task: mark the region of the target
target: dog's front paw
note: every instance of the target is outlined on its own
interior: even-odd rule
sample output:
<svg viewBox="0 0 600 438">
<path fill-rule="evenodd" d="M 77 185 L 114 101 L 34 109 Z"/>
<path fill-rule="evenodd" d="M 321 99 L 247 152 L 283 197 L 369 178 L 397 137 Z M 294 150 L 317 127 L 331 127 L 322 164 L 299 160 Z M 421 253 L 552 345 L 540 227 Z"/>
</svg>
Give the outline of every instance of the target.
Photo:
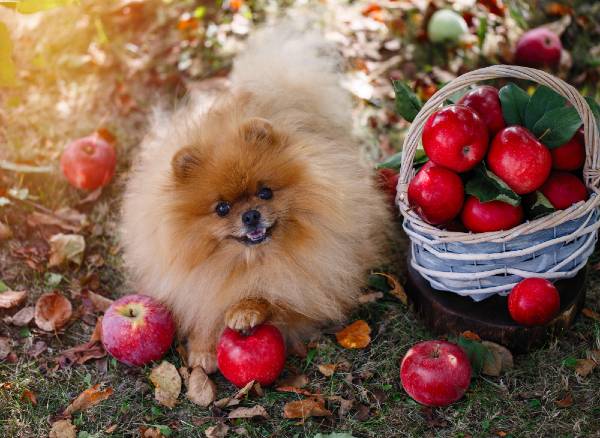
<svg viewBox="0 0 600 438">
<path fill-rule="evenodd" d="M 228 327 L 234 330 L 241 331 L 246 331 L 262 323 L 270 317 L 271 309 L 270 305 L 266 300 L 260 299 L 245 299 L 234 305 L 229 308 L 225 315 L 225 322 Z"/>
<path fill-rule="evenodd" d="M 195 350 L 191 350 L 188 355 L 188 366 L 192 368 L 200 367 L 204 370 L 206 374 L 211 374 L 217 371 L 217 361 L 216 354 L 213 352 L 199 351 Z"/>
</svg>

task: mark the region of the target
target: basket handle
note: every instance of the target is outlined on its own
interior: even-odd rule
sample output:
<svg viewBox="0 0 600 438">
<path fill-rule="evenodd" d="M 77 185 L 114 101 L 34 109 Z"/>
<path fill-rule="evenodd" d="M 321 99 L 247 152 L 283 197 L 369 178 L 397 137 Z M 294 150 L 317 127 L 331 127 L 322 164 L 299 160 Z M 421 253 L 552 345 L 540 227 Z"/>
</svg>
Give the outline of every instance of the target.
<svg viewBox="0 0 600 438">
<path fill-rule="evenodd" d="M 462 75 L 452 80 L 436 93 L 427 101 L 411 124 L 404 142 L 402 152 L 402 161 L 397 189 L 397 202 L 403 212 L 409 210 L 407 195 L 408 184 L 413 175 L 413 162 L 415 153 L 422 135 L 423 127 L 427 120 L 443 103 L 446 99 L 458 91 L 473 84 L 487 80 L 508 77 L 528 80 L 549 87 L 567 99 L 578 112 L 583 122 L 586 153 L 586 158 L 584 166 L 584 180 L 589 189 L 598 193 L 600 185 L 600 174 L 599 170 L 600 160 L 598 153 L 600 146 L 599 128 L 596 124 L 594 116 L 588 104 L 576 89 L 562 80 L 544 71 L 532 68 L 509 65 L 497 65 L 479 69 Z"/>
</svg>

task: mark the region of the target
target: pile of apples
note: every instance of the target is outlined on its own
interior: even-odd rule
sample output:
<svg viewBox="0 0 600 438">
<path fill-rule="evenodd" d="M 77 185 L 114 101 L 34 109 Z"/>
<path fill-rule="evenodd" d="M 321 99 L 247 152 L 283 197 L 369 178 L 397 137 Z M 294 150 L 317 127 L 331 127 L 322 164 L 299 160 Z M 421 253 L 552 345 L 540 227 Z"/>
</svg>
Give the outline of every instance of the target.
<svg viewBox="0 0 600 438">
<path fill-rule="evenodd" d="M 429 160 L 417 173 L 408 186 L 408 201 L 414 211 L 429 224 L 456 231 L 487 232 L 511 229 L 528 219 L 539 217 L 538 206 L 544 206 L 545 213 L 566 208 L 588 198 L 588 192 L 579 175 L 585 160 L 585 150 L 582 129 L 578 130 L 572 138 L 558 147 L 554 143 L 551 150 L 544 142 L 544 135 L 537 137 L 524 126 L 506 123 L 498 89 L 485 85 L 472 89 L 455 104 L 444 107 L 431 115 L 424 126 L 422 137 L 423 148 Z M 519 90 L 528 99 L 527 93 Z M 541 118 L 545 114 L 536 114 Z"/>
</svg>

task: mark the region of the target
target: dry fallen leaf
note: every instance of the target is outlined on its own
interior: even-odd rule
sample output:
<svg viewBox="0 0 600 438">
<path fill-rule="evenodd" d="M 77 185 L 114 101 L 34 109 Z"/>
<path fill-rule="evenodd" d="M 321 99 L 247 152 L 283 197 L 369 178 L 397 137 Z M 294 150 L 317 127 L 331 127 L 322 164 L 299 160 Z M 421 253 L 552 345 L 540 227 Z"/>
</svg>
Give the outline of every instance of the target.
<svg viewBox="0 0 600 438">
<path fill-rule="evenodd" d="M 108 308 L 114 301 L 114 300 L 105 297 L 101 295 L 88 290 L 84 290 L 81 294 L 83 298 L 89 299 L 93 305 L 95 310 L 99 312 L 105 312 Z"/>
<path fill-rule="evenodd" d="M 374 302 L 380 299 L 384 296 L 382 292 L 378 291 L 374 292 L 371 292 L 360 295 L 358 298 L 359 303 L 364 304 Z"/>
<path fill-rule="evenodd" d="M 337 364 L 319 364 L 317 366 L 319 370 L 324 376 L 329 377 L 333 375 L 334 374 L 337 367 Z"/>
<path fill-rule="evenodd" d="M 304 389 L 299 388 L 292 386 L 278 386 L 275 391 L 282 392 L 289 392 L 307 396 L 311 396 L 316 395 L 309 391 Z"/>
<path fill-rule="evenodd" d="M 561 408 L 565 408 L 569 407 L 573 405 L 573 399 L 572 395 L 569 391 L 562 399 L 558 400 L 555 401 L 556 405 Z"/>
<path fill-rule="evenodd" d="M 302 388 L 307 385 L 309 381 L 308 377 L 304 374 L 295 375 L 291 375 L 283 379 L 278 382 L 278 386 L 284 387 L 289 386 L 298 388 Z"/>
<path fill-rule="evenodd" d="M 87 216 L 75 210 L 67 208 L 63 208 L 53 213 L 34 212 L 28 215 L 27 219 L 27 225 L 32 228 L 35 228 L 41 226 L 53 226 L 69 232 L 76 233 L 80 231 L 83 227 L 87 225 Z"/>
<path fill-rule="evenodd" d="M 578 359 L 576 363 L 575 370 L 575 371 L 579 376 L 584 377 L 585 377 L 591 373 L 597 365 L 595 361 L 591 359 Z"/>
<path fill-rule="evenodd" d="M 47 350 L 47 344 L 43 341 L 37 340 L 39 341 L 35 341 L 27 351 L 27 355 L 34 358 L 38 356 Z"/>
<path fill-rule="evenodd" d="M 229 428 L 226 424 L 222 423 L 210 427 L 205 430 L 205 436 L 208 438 L 224 438 L 227 434 L 229 430 Z"/>
<path fill-rule="evenodd" d="M 27 326 L 31 322 L 34 317 L 34 306 L 29 306 L 21 309 L 11 317 L 7 317 L 6 322 L 18 327 Z"/>
<path fill-rule="evenodd" d="M 582 314 L 587 317 L 595 320 L 600 322 L 600 314 L 597 312 L 589 308 L 583 308 L 582 310 Z"/>
<path fill-rule="evenodd" d="M 371 330 L 368 324 L 363 320 L 358 320 L 336 333 L 336 339 L 341 346 L 348 349 L 359 349 L 367 347 L 371 340 L 370 336 Z"/>
<path fill-rule="evenodd" d="M 481 340 L 480 336 L 476 333 L 471 331 L 463 331 L 460 336 L 464 337 L 466 339 L 474 341 L 481 341 Z"/>
<path fill-rule="evenodd" d="M 140 426 L 139 431 L 142 438 L 165 438 L 165 437 L 158 428 L 153 428 Z"/>
<path fill-rule="evenodd" d="M 63 419 L 53 423 L 49 434 L 49 438 L 76 438 L 76 427 L 72 424 L 70 419 Z"/>
<path fill-rule="evenodd" d="M 27 389 L 26 389 L 22 392 L 21 396 L 21 400 L 23 401 L 27 401 L 33 405 L 34 406 L 38 405 L 37 404 L 37 398 L 36 394 L 31 391 Z"/>
<path fill-rule="evenodd" d="M 4 360 L 11 352 L 11 341 L 9 338 L 5 337 L 0 337 L 0 360 Z"/>
<path fill-rule="evenodd" d="M 85 249 L 85 240 L 83 236 L 76 234 L 64 234 L 60 233 L 51 237 L 48 242 L 50 246 L 50 258 L 48 263 L 48 267 L 58 266 L 66 261 L 72 262 L 78 265 L 82 262 Z"/>
<path fill-rule="evenodd" d="M 486 347 L 491 354 L 491 358 L 483 362 L 482 373 L 488 375 L 497 377 L 504 371 L 513 368 L 514 364 L 512 353 L 505 347 L 496 343 L 488 341 L 481 341 L 482 345 Z"/>
<path fill-rule="evenodd" d="M 150 379 L 155 386 L 155 398 L 158 403 L 167 407 L 172 408 L 176 405 L 177 399 L 181 391 L 182 380 L 175 366 L 167 361 L 163 361 L 160 365 L 154 367 L 150 375 Z"/>
<path fill-rule="evenodd" d="M 98 404 L 112 395 L 113 389 L 109 387 L 103 390 L 100 389 L 100 384 L 97 384 L 84 391 L 77 397 L 71 403 L 63 412 L 64 415 L 71 415 L 76 412 L 82 411 Z"/>
<path fill-rule="evenodd" d="M 372 274 L 375 275 L 380 275 L 386 278 L 388 282 L 392 288 L 389 292 L 391 294 L 399 300 L 406 306 L 408 303 L 408 298 L 404 288 L 398 279 L 394 276 L 390 274 L 379 272 Z"/>
<path fill-rule="evenodd" d="M 596 362 L 598 364 L 600 364 L 600 350 L 591 350 L 589 353 L 590 358 Z"/>
<path fill-rule="evenodd" d="M 267 412 L 263 406 L 259 405 L 256 405 L 252 407 L 240 407 L 233 410 L 229 413 L 228 418 L 231 419 L 239 419 L 237 418 L 250 419 L 256 417 L 261 417 L 266 419 L 270 417 Z"/>
<path fill-rule="evenodd" d="M 308 399 L 298 400 L 286 403 L 283 413 L 285 418 L 291 419 L 292 418 L 298 418 L 305 419 L 312 416 L 316 417 L 332 415 L 330 411 L 324 407 L 324 403 L 322 399 L 310 398 Z"/>
<path fill-rule="evenodd" d="M 194 403 L 204 407 L 206 407 L 216 399 L 216 385 L 209 378 L 201 367 L 197 367 L 192 370 L 189 379 L 189 384 L 187 394 L 187 398 Z"/>
<path fill-rule="evenodd" d="M 24 302 L 27 297 L 27 293 L 24 291 L 17 291 L 7 290 L 0 293 L 0 309 L 9 309 L 18 306 Z"/>
<path fill-rule="evenodd" d="M 35 304 L 35 321 L 37 326 L 41 329 L 49 332 L 57 330 L 63 327 L 68 321 L 72 314 L 72 306 L 69 300 L 59 293 L 58 292 L 44 293 Z"/>
<path fill-rule="evenodd" d="M 2 222 L 0 222 L 0 241 L 10 239 L 13 235 L 11 228 L 7 225 Z"/>
</svg>

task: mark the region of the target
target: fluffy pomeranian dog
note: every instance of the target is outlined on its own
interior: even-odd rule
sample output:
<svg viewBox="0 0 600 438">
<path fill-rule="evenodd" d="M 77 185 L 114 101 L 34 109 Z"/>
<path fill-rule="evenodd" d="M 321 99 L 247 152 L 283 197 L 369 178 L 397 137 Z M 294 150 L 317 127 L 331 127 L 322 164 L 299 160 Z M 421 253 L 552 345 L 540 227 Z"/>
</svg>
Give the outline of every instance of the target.
<svg viewBox="0 0 600 438">
<path fill-rule="evenodd" d="M 351 99 L 339 85 L 338 59 L 320 36 L 280 26 L 258 32 L 235 62 L 229 91 L 221 93 L 208 108 L 201 100 L 193 100 L 172 113 L 158 113 L 142 145 L 138 162 L 133 168 L 124 199 L 122 229 L 124 253 L 135 287 L 167 304 L 173 312 L 182 336 L 188 337 L 189 366 L 201 366 L 209 373 L 216 370 L 216 343 L 225 326 L 244 331 L 267 320 L 281 329 L 291 348 L 327 322 L 343 320 L 356 304 L 369 270 L 381 260 L 389 214 L 386 201 L 369 170 L 360 164 L 358 147 L 351 134 Z"/>
</svg>

